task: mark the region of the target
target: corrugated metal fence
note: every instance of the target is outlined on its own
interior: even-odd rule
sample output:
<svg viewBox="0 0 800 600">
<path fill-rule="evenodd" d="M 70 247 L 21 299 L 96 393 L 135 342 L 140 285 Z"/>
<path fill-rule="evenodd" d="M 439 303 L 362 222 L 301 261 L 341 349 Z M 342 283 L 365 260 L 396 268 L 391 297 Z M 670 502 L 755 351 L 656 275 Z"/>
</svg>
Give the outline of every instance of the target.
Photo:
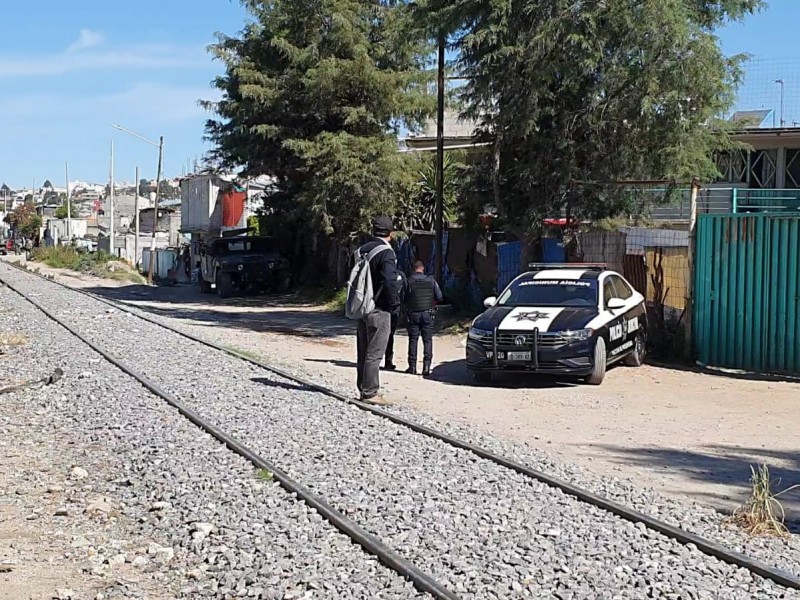
<svg viewBox="0 0 800 600">
<path fill-rule="evenodd" d="M 497 293 L 501 293 L 509 283 L 522 272 L 521 259 L 522 261 L 522 243 L 518 241 L 506 242 L 498 244 L 497 249 L 498 274 L 497 283 Z"/>
<path fill-rule="evenodd" d="M 800 242 L 800 217 L 785 217 L 762 215 L 702 215 L 698 217 L 695 274 L 694 342 L 699 361 L 709 365 L 759 371 L 782 372 L 800 372 L 800 336 L 796 330 L 800 321 L 800 297 L 798 253 Z"/>
</svg>

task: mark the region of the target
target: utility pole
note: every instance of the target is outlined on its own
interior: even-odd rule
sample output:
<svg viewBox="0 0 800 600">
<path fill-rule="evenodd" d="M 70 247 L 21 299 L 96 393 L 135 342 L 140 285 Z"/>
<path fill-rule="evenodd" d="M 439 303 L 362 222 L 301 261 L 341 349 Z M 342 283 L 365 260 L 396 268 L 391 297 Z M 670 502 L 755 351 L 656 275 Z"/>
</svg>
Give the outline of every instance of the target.
<svg viewBox="0 0 800 600">
<path fill-rule="evenodd" d="M 152 284 L 153 280 L 153 274 L 155 259 L 156 234 L 158 221 L 158 211 L 161 179 L 162 175 L 163 155 L 163 147 L 164 143 L 163 136 L 160 136 L 158 145 L 159 151 L 157 173 L 155 198 L 153 216 L 153 229 L 152 231 L 150 261 L 148 272 L 148 283 Z"/>
<path fill-rule="evenodd" d="M 71 207 L 69 183 L 68 167 L 68 163 L 65 161 L 65 176 L 66 192 L 67 214 L 67 222 L 66 227 L 67 237 L 70 242 L 72 240 L 71 225 Z"/>
<path fill-rule="evenodd" d="M 780 85 L 780 127 L 784 128 L 785 124 L 784 115 L 784 88 L 785 82 L 783 79 L 779 79 L 774 82 Z"/>
<path fill-rule="evenodd" d="M 437 86 L 437 144 L 436 167 L 436 194 L 435 217 L 435 279 L 443 288 L 443 266 L 444 262 L 443 251 L 443 202 L 444 138 L 444 111 L 445 89 L 445 37 L 444 30 L 440 30 L 438 34 L 438 63 Z"/>
<path fill-rule="evenodd" d="M 138 269 L 139 259 L 139 246 L 140 224 L 139 186 L 139 167 L 137 166 L 135 170 L 135 229 L 134 252 L 134 268 Z"/>
<path fill-rule="evenodd" d="M 109 252 L 112 255 L 116 256 L 115 245 L 115 234 L 114 211 L 115 190 L 114 173 L 114 144 L 112 139 L 111 143 L 110 158 L 110 195 L 109 199 L 110 225 L 110 232 L 109 239 L 110 243 Z"/>
<path fill-rule="evenodd" d="M 689 235 L 687 256 L 688 272 L 688 277 L 686 281 L 686 293 L 684 321 L 685 346 L 684 350 L 686 358 L 692 359 L 694 355 L 693 323 L 694 315 L 694 296 L 695 258 L 696 239 L 697 207 L 697 201 L 700 190 L 700 179 L 694 178 L 691 185 L 689 225 Z"/>
</svg>

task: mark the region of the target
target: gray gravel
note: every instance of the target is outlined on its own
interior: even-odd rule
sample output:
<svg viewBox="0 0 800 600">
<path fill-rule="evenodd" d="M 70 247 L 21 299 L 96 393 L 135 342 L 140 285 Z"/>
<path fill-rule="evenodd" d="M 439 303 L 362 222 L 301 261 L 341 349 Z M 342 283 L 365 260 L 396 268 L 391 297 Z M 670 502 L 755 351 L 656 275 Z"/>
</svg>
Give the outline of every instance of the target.
<svg viewBox="0 0 800 600">
<path fill-rule="evenodd" d="M 402 599 L 422 597 L 410 584 L 378 563 L 301 502 L 274 483 L 258 479 L 251 465 L 194 427 L 179 414 L 70 335 L 5 287 L 0 289 L 0 331 L 24 332 L 33 342 L 5 357 L 0 365 L 3 380 L 12 372 L 14 379 L 38 378 L 58 365 L 64 369 L 65 380 L 47 388 L 25 391 L 21 395 L 35 411 L 43 407 L 52 413 L 55 427 L 72 433 L 77 444 L 99 448 L 117 459 L 100 472 L 79 467 L 73 477 L 95 486 L 105 486 L 114 508 L 139 525 L 140 535 L 161 541 L 129 557 L 135 567 L 168 573 L 181 598 L 204 597 Z M 141 597 L 133 590 L 130 597 Z"/>
<path fill-rule="evenodd" d="M 76 325 L 99 344 L 122 357 L 210 419 L 312 487 L 356 521 L 466 598 L 800 598 L 796 594 L 664 538 L 471 455 L 310 391 L 240 361 L 47 282 L 3 267 L 2 276 L 39 295 L 36 299 Z M 130 351 L 152 345 L 159 347 L 159 353 Z"/>
</svg>

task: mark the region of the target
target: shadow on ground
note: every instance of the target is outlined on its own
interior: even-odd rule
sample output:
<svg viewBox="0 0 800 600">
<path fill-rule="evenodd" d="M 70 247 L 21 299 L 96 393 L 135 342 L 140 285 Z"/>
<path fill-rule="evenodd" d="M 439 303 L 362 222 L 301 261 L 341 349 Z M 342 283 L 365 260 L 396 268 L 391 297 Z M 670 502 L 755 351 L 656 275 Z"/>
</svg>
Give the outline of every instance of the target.
<svg viewBox="0 0 800 600">
<path fill-rule="evenodd" d="M 105 287 L 84 288 L 85 290 L 107 299 L 120 302 L 157 316 L 188 320 L 211 326 L 222 326 L 260 332 L 280 333 L 302 337 L 325 339 L 354 334 L 354 324 L 342 316 L 309 304 L 296 294 L 266 294 L 232 298 L 223 300 L 212 294 L 200 294 L 196 286 L 184 285 L 153 287 L 142 285 L 134 285 L 117 288 Z"/>
<path fill-rule="evenodd" d="M 773 492 L 780 492 L 800 483 L 800 451 L 777 451 L 760 448 L 745 448 L 722 445 L 705 446 L 698 450 L 663 448 L 625 448 L 613 445 L 594 445 L 589 447 L 602 448 L 612 461 L 622 466 L 644 468 L 654 471 L 669 471 L 671 475 L 679 474 L 684 478 L 701 482 L 718 484 L 717 491 L 698 493 L 693 491 L 687 494 L 728 514 L 746 501 L 750 493 L 751 465 L 768 464 L 773 481 Z M 787 523 L 793 531 L 800 532 L 800 488 L 785 492 L 779 499 L 786 513 Z"/>
<path fill-rule="evenodd" d="M 706 375 L 728 379 L 747 381 L 752 381 L 796 383 L 800 383 L 800 376 L 796 375 L 775 373 L 761 373 L 727 369 L 726 370 L 710 367 L 702 367 L 685 363 L 664 361 L 656 359 L 648 359 L 646 362 L 651 365 L 660 368 L 691 373 Z"/>
<path fill-rule="evenodd" d="M 441 363 L 433 368 L 431 380 L 453 385 L 503 389 L 539 389 L 568 388 L 585 385 L 580 378 L 574 377 L 545 375 L 532 373 L 493 372 L 491 382 L 479 384 L 474 381 L 473 376 L 467 369 L 465 359 Z M 614 366 L 608 370 L 618 368 Z"/>
</svg>

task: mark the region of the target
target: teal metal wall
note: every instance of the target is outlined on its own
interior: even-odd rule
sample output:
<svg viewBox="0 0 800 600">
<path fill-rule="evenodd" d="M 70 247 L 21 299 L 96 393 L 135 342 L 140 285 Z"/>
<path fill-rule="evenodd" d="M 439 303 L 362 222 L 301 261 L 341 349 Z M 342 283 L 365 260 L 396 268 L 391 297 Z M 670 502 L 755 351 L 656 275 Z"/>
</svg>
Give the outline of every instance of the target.
<svg viewBox="0 0 800 600">
<path fill-rule="evenodd" d="M 732 212 L 737 213 L 773 213 L 796 214 L 800 213 L 800 190 L 796 189 L 734 189 L 732 191 Z"/>
<path fill-rule="evenodd" d="M 700 361 L 708 365 L 766 372 L 800 373 L 800 297 L 798 251 L 800 244 L 800 216 L 785 216 L 734 214 L 730 215 L 700 215 L 697 222 L 695 264 L 694 346 Z"/>
</svg>

